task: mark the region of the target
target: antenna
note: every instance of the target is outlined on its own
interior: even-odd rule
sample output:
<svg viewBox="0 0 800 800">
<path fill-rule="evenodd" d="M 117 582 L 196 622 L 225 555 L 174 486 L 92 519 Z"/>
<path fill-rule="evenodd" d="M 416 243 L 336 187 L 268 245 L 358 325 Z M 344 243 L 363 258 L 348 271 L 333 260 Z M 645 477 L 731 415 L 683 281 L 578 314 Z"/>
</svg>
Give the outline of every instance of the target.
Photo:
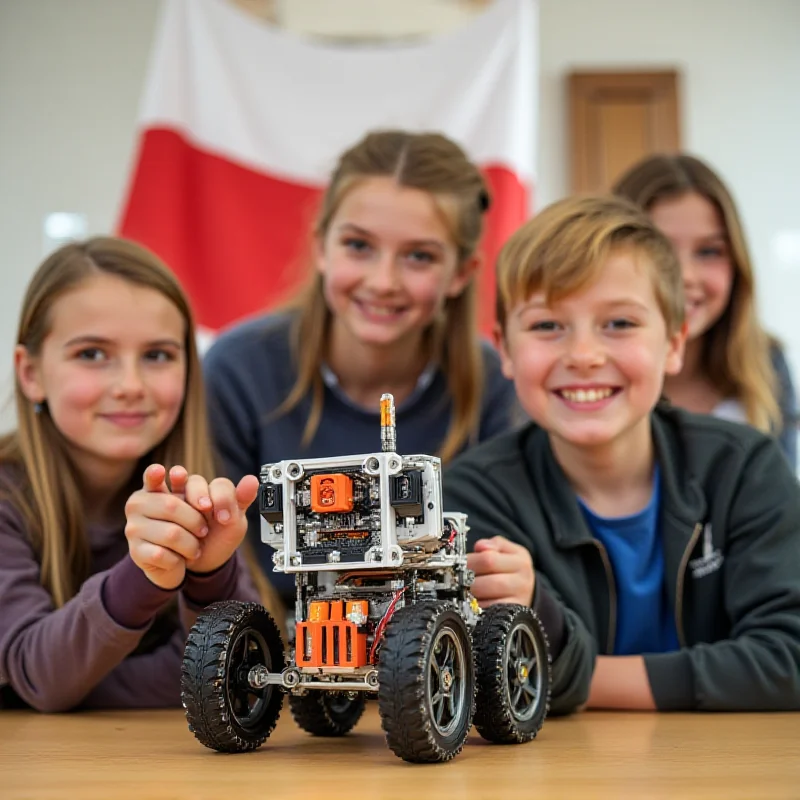
<svg viewBox="0 0 800 800">
<path fill-rule="evenodd" d="M 394 398 L 392 394 L 388 393 L 383 393 L 380 399 L 381 431 L 381 443 L 382 451 L 387 452 L 396 452 L 396 428 Z"/>
</svg>

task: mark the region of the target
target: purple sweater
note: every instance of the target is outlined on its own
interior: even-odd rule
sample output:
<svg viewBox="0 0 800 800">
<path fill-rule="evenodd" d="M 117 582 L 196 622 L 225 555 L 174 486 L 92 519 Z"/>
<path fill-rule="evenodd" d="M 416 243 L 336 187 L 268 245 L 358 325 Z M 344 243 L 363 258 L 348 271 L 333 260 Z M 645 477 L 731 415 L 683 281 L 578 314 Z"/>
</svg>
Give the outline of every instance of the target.
<svg viewBox="0 0 800 800">
<path fill-rule="evenodd" d="M 185 638 L 197 612 L 213 601 L 230 599 L 259 600 L 247 570 L 238 555 L 210 575 L 188 575 L 180 591 L 164 591 L 152 584 L 130 558 L 123 525 L 87 530 L 91 551 L 91 574 L 74 597 L 57 611 L 48 592 L 40 585 L 40 567 L 27 537 L 21 517 L 6 501 L 0 504 L 0 687 L 7 683 L 16 695 L 36 710 L 54 712 L 76 708 L 173 707 L 180 705 L 180 671 Z M 176 596 L 179 613 L 170 615 L 167 608 Z"/>
</svg>

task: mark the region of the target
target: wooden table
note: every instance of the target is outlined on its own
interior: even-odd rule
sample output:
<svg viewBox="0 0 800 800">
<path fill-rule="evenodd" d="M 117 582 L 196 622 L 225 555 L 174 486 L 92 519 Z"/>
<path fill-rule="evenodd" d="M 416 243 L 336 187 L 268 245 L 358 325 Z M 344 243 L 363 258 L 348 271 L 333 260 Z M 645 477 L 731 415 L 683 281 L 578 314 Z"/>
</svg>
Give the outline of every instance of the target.
<svg viewBox="0 0 800 800">
<path fill-rule="evenodd" d="M 445 765 L 410 765 L 397 758 L 385 745 L 376 708 L 372 704 L 354 732 L 341 739 L 317 739 L 298 730 L 285 707 L 273 736 L 255 753 L 225 756 L 203 748 L 188 731 L 181 711 L 101 712 L 46 716 L 30 712 L 0 712 L 0 798 L 6 800 L 53 798 L 165 800 L 180 798 L 226 800 L 313 798 L 328 800 L 408 800 L 469 798 L 537 800 L 547 798 L 800 798 L 800 714 L 702 715 L 584 713 L 567 719 L 549 719 L 536 742 L 520 746 L 492 746 L 473 734 L 461 754 Z"/>
</svg>

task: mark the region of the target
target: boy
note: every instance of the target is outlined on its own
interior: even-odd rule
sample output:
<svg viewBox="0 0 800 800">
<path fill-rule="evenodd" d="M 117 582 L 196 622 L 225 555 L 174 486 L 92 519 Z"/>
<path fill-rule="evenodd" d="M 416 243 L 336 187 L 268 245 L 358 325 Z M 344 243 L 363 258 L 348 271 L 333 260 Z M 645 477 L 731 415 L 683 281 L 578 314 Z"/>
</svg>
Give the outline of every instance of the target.
<svg viewBox="0 0 800 800">
<path fill-rule="evenodd" d="M 557 613 L 567 640 L 575 629 L 575 613 L 592 636 L 598 651 L 586 706 L 625 709 L 784 710 L 800 708 L 800 487 L 775 442 L 751 428 L 674 409 L 660 401 L 663 379 L 680 371 L 686 334 L 680 267 L 668 242 L 639 210 L 621 199 L 582 197 L 556 202 L 522 227 L 506 244 L 497 262 L 498 324 L 496 335 L 505 374 L 514 380 L 519 400 L 533 423 L 475 448 L 454 463 L 444 479 L 446 508 L 467 512 L 475 552 L 470 555 L 475 595 L 484 606 L 497 602 L 535 603 Z M 554 696 L 559 696 L 561 654 L 553 660 Z"/>
</svg>

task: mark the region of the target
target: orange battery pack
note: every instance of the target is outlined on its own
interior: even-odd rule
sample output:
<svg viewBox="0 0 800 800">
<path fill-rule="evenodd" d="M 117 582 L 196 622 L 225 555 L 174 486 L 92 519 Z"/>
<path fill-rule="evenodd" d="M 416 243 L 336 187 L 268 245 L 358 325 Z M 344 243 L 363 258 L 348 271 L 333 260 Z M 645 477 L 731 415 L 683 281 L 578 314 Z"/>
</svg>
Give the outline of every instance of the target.
<svg viewBox="0 0 800 800">
<path fill-rule="evenodd" d="M 366 632 L 353 622 L 343 618 L 344 612 L 344 602 L 339 600 L 328 603 L 324 601 L 312 603 L 309 621 L 296 623 L 296 648 L 295 659 L 298 667 L 348 667 L 352 668 L 367 666 Z M 361 608 L 362 614 L 366 614 L 366 601 Z M 347 606 L 356 606 L 355 602 Z"/>
<path fill-rule="evenodd" d="M 316 475 L 311 476 L 311 507 L 314 512 L 349 512 L 353 510 L 353 487 L 352 480 L 348 475 L 340 473 Z"/>
</svg>

